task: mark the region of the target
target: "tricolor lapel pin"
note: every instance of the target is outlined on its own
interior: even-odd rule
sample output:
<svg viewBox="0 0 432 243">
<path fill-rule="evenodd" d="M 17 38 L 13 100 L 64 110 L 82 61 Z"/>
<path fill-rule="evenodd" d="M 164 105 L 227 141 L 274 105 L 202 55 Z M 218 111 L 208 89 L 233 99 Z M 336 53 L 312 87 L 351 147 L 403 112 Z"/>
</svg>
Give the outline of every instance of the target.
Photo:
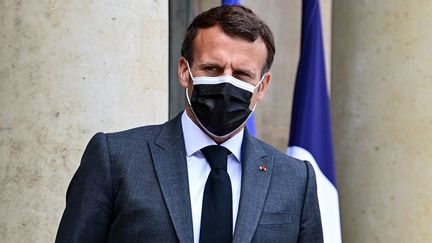
<svg viewBox="0 0 432 243">
<path fill-rule="evenodd" d="M 267 171 L 267 167 L 265 165 L 261 165 L 260 167 L 259 165 L 259 170 L 265 172 Z"/>
</svg>

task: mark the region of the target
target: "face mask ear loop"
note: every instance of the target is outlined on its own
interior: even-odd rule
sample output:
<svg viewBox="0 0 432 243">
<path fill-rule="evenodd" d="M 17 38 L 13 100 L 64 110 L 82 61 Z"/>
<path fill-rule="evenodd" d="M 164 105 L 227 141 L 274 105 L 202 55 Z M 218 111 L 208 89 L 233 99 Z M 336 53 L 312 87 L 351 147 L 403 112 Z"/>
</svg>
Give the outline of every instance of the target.
<svg viewBox="0 0 432 243">
<path fill-rule="evenodd" d="M 259 87 L 262 83 L 262 82 L 266 76 L 267 74 L 266 72 L 262 77 L 258 83 L 255 87 L 255 89 Z"/>
<path fill-rule="evenodd" d="M 255 86 L 255 89 L 259 87 L 262 83 L 262 82 L 266 76 L 267 74 L 266 72 L 262 77 L 258 84 Z M 252 110 L 252 111 L 249 116 L 248 119 L 254 111 L 256 107 L 257 103 L 256 102 Z"/>
<path fill-rule="evenodd" d="M 251 116 L 254 111 L 256 107 L 257 103 L 256 102 L 248 118 Z"/>
<path fill-rule="evenodd" d="M 188 69 L 188 71 L 193 82 L 194 82 L 194 78 L 191 72 L 190 66 L 187 60 L 186 61 Z M 188 91 L 188 87 L 185 89 L 187 101 L 189 105 L 190 106 L 191 106 L 190 97 L 189 99 Z"/>
<path fill-rule="evenodd" d="M 188 86 L 185 90 L 185 92 L 187 100 L 188 105 L 191 106 L 190 97 L 189 99 L 188 90 Z"/>
<path fill-rule="evenodd" d="M 194 80 L 194 78 L 191 72 L 191 69 L 189 64 L 187 60 L 186 61 L 188 69 L 188 71 L 192 80 L 193 82 Z"/>
</svg>

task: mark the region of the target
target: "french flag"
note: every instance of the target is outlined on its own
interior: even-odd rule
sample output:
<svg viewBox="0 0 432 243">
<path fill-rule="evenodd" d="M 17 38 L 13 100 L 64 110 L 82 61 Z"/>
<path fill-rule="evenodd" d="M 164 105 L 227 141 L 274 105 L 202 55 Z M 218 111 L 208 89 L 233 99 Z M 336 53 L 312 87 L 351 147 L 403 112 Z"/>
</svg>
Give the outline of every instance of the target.
<svg viewBox="0 0 432 243">
<path fill-rule="evenodd" d="M 323 46 L 321 21 L 319 0 L 303 0 L 302 15 L 301 51 L 295 86 L 292 111 L 292 117 L 289 142 L 288 147 L 287 154 L 293 157 L 311 162 L 314 168 L 316 174 L 318 197 L 320 208 L 324 238 L 324 242 L 333 243 L 337 243 L 342 242 L 341 236 L 339 206 L 338 193 L 336 187 L 330 113 L 329 96 L 327 91 L 325 61 Z"/>
</svg>

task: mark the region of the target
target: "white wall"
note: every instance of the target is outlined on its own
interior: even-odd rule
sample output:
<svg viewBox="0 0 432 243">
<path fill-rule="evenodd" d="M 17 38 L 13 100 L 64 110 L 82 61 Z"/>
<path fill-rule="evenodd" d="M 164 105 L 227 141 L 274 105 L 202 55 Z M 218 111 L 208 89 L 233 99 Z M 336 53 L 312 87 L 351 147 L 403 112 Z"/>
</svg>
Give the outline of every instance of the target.
<svg viewBox="0 0 432 243">
<path fill-rule="evenodd" d="M 58 1 L 54 0 L 26 1 L 2 0 L 0 4 L 0 184 L 0 242 L 53 242 L 64 205 L 66 188 L 79 163 L 80 158 L 87 142 L 96 131 L 115 131 L 137 126 L 165 121 L 168 116 L 168 1 L 156 0 L 138 1 L 134 0 L 116 1 L 89 0 L 83 1 Z"/>
</svg>

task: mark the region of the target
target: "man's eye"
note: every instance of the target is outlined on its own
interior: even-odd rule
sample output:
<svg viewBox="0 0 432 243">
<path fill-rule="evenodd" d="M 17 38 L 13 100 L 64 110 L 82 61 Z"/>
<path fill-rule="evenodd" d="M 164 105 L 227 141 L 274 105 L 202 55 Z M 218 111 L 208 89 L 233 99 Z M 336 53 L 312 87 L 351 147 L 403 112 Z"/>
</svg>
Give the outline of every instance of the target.
<svg viewBox="0 0 432 243">
<path fill-rule="evenodd" d="M 206 71 L 210 72 L 214 72 L 218 71 L 217 67 L 206 67 L 206 69 L 205 67 Z"/>
<path fill-rule="evenodd" d="M 252 77 L 246 73 L 242 72 L 238 72 L 240 73 L 237 73 L 234 75 L 236 78 L 241 80 L 244 81 L 248 82 L 253 81 Z"/>
</svg>

